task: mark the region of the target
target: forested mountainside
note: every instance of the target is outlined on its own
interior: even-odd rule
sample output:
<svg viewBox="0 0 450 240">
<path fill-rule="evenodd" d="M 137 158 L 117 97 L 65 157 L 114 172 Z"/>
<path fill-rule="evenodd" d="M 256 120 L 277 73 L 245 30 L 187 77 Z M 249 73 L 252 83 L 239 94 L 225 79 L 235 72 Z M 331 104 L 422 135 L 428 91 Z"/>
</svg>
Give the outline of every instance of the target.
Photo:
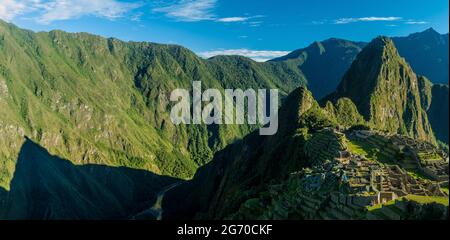
<svg viewBox="0 0 450 240">
<path fill-rule="evenodd" d="M 334 94 L 330 95 L 321 107 L 306 88 L 299 88 L 290 94 L 280 109 L 280 129 L 275 136 L 259 136 L 256 131 L 238 142 L 230 145 L 216 154 L 211 162 L 200 168 L 192 181 L 188 181 L 167 193 L 163 203 L 165 219 L 360 219 L 419 219 L 428 218 L 437 219 L 448 218 L 448 194 L 441 187 L 448 177 L 448 163 L 445 159 L 448 155 L 432 144 L 435 140 L 427 115 L 432 97 L 423 92 L 424 85 L 433 86 L 426 78 L 417 77 L 404 59 L 400 57 L 391 38 L 378 37 L 365 47 L 359 54 Z M 388 201 L 394 206 L 385 208 L 382 204 L 376 208 L 370 206 L 377 205 L 377 193 L 393 190 L 394 194 Z"/>
<path fill-rule="evenodd" d="M 326 98 L 334 102 L 339 98 L 346 97 L 352 100 L 359 111 L 370 124 L 374 128 L 402 134 L 415 138 L 432 142 L 435 141 L 433 132 L 427 116 L 426 109 L 422 109 L 421 97 L 418 78 L 409 65 L 398 53 L 392 40 L 384 37 L 379 37 L 369 43 L 357 57 L 334 93 Z"/>
<path fill-rule="evenodd" d="M 252 127 L 247 125 L 237 126 L 173 125 L 169 118 L 171 104 L 169 100 L 170 92 L 177 88 L 191 89 L 192 81 L 202 81 L 203 87 L 223 89 L 228 87 L 263 88 L 278 88 L 283 96 L 304 83 L 304 77 L 300 71 L 288 63 L 257 63 L 249 59 L 240 57 L 219 57 L 207 60 L 203 60 L 190 51 L 180 46 L 120 41 L 116 39 L 108 39 L 84 33 L 67 33 L 60 31 L 34 33 L 0 21 L 0 141 L 0 185 L 8 190 L 10 181 L 13 177 L 19 151 L 24 142 L 25 135 L 46 149 L 52 154 L 69 160 L 75 164 L 101 164 L 111 166 L 123 166 L 181 178 L 190 178 L 199 166 L 207 162 L 216 151 L 251 131 Z"/>
</svg>

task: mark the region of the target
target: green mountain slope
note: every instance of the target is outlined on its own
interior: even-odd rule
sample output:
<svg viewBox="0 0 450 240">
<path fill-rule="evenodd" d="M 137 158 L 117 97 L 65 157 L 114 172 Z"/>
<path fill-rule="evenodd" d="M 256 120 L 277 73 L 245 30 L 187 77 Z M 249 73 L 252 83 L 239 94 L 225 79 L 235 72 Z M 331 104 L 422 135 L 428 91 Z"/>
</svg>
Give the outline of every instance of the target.
<svg viewBox="0 0 450 240">
<path fill-rule="evenodd" d="M 308 89 L 310 89 L 316 99 L 320 99 L 334 91 L 345 73 L 357 55 L 367 43 L 360 42 L 354 42 L 341 39 L 332 38 L 321 42 L 316 42 L 303 49 L 296 50 L 285 56 L 271 60 L 273 62 L 289 62 L 298 66 L 304 74 L 308 80 Z"/>
<path fill-rule="evenodd" d="M 127 43 L 114 39 L 107 39 L 83 33 L 72 34 L 58 31 L 34 33 L 0 21 L 0 143 L 0 185 L 7 189 L 13 176 L 17 157 L 26 135 L 53 154 L 69 160 L 78 165 L 87 164 L 101 164 L 111 166 L 121 166 L 151 171 L 155 173 L 189 179 L 198 167 L 207 162 L 215 152 L 251 131 L 255 127 L 245 125 L 213 126 L 208 127 L 203 125 L 176 126 L 171 123 L 169 117 L 171 106 L 169 100 L 170 92 L 177 88 L 191 89 L 192 81 L 202 81 L 203 87 L 223 89 L 227 87 L 264 88 L 278 87 L 282 95 L 286 95 L 294 88 L 304 83 L 304 77 L 298 70 L 285 63 L 258 63 L 242 57 L 229 57 L 207 60 L 203 60 L 187 49 L 178 46 L 131 42 Z"/>
<path fill-rule="evenodd" d="M 423 75 L 429 78 L 434 83 L 448 84 L 449 82 L 448 68 L 449 64 L 449 34 L 440 34 L 431 28 L 421 32 L 412 34 L 406 37 L 395 37 L 393 40 L 401 56 L 405 58 L 417 74 Z"/>
<path fill-rule="evenodd" d="M 326 103 L 325 109 L 327 113 L 333 119 L 341 126 L 346 128 L 358 125 L 365 125 L 366 123 L 362 115 L 359 113 L 357 108 L 350 98 L 339 98 L 334 105 L 330 102 Z"/>
<path fill-rule="evenodd" d="M 370 124 L 374 128 L 391 132 L 396 133 L 404 134 L 415 138 L 434 142 L 434 137 L 426 112 L 421 103 L 421 94 L 419 88 L 419 82 L 416 75 L 406 61 L 400 57 L 391 39 L 383 37 L 378 37 L 364 48 L 345 75 L 335 92 L 326 98 L 334 102 L 343 97 L 351 99 L 355 104 L 358 110 Z"/>
</svg>

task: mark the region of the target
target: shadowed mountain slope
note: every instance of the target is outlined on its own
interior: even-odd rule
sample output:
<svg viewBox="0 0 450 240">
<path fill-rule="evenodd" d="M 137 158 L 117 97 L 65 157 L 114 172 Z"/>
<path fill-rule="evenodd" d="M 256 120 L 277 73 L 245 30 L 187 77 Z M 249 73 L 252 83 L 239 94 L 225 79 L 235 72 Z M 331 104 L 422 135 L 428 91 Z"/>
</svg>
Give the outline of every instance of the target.
<svg viewBox="0 0 450 240">
<path fill-rule="evenodd" d="M 449 140 L 448 136 L 449 130 L 449 89 L 448 85 L 440 84 L 433 84 L 430 80 L 423 76 L 418 77 L 419 85 L 419 89 L 420 91 L 422 108 L 426 111 L 432 128 L 437 140 L 447 144 Z"/>
<path fill-rule="evenodd" d="M 430 28 L 422 32 L 412 34 L 406 37 L 395 37 L 393 40 L 401 56 L 405 58 L 417 74 L 426 76 L 428 78 L 434 83 L 439 84 L 449 84 L 449 78 L 448 71 L 449 65 L 449 34 L 441 34 Z"/>
<path fill-rule="evenodd" d="M 360 42 L 354 42 L 341 39 L 332 38 L 321 42 L 315 42 L 309 46 L 303 49 L 296 50 L 285 56 L 271 60 L 271 62 L 289 62 L 292 64 L 296 64 L 303 73 L 308 81 L 308 89 L 310 89 L 316 99 L 320 99 L 334 91 L 345 73 L 357 55 L 367 43 Z"/>
<path fill-rule="evenodd" d="M 304 88 L 299 88 L 290 94 L 280 109 L 279 116 L 280 128 L 275 136 L 260 136 L 255 132 L 245 137 L 242 141 L 230 145 L 223 150 L 217 153 L 211 162 L 200 168 L 192 181 L 187 182 L 167 193 L 163 203 L 165 219 L 192 218 L 221 219 L 238 209 L 242 201 L 262 190 L 270 181 L 286 177 L 288 173 L 296 171 L 310 164 L 304 154 L 303 148 L 308 134 L 318 129 L 335 125 L 314 99 L 309 91 Z"/>
<path fill-rule="evenodd" d="M 178 181 L 177 179 L 157 175 L 147 171 L 130 169 L 122 167 L 118 168 L 96 165 L 87 165 L 77 166 L 69 161 L 51 155 L 43 148 L 27 138 L 21 149 L 15 172 L 9 191 L 0 192 L 0 219 L 121 219 L 126 218 L 152 205 L 156 198 L 156 194 L 165 187 Z"/>
<path fill-rule="evenodd" d="M 432 86 L 432 101 L 429 110 L 427 111 L 430 122 L 437 139 L 445 143 L 449 144 L 449 85 L 436 84 Z"/>
</svg>

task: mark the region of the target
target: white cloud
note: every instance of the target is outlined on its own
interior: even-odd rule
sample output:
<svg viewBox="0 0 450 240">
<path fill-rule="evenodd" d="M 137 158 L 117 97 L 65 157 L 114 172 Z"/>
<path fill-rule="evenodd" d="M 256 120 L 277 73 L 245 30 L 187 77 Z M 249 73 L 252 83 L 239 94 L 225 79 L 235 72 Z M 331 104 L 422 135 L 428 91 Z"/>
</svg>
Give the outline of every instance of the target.
<svg viewBox="0 0 450 240">
<path fill-rule="evenodd" d="M 226 18 L 220 18 L 215 20 L 218 22 L 223 22 L 227 23 L 232 22 L 244 22 L 248 20 L 250 18 L 248 17 L 228 17 Z"/>
<path fill-rule="evenodd" d="M 419 25 L 428 24 L 428 22 L 424 21 L 418 21 L 408 20 L 410 21 L 406 21 L 405 24 L 416 25 L 416 24 Z"/>
<path fill-rule="evenodd" d="M 144 13 L 141 12 L 137 13 L 131 16 L 131 18 L 130 18 L 132 21 L 139 22 L 141 21 L 141 16 L 142 18 L 143 14 Z"/>
<path fill-rule="evenodd" d="M 36 16 L 35 18 L 38 23 L 47 24 L 55 21 L 73 19 L 88 15 L 96 16 L 109 19 L 113 19 L 121 17 L 127 12 L 140 6 L 139 4 L 133 3 L 129 3 L 116 0 L 0 0 L 0 17 L 7 20 L 11 20 L 16 17 L 29 13 L 31 13 Z"/>
<path fill-rule="evenodd" d="M 210 20 L 214 20 L 215 16 L 212 12 L 216 5 L 217 0 L 179 0 L 174 3 L 172 3 L 166 6 L 154 8 L 153 11 L 154 12 L 164 13 L 166 16 L 182 21 L 193 22 L 197 21 Z"/>
<path fill-rule="evenodd" d="M 334 21 L 335 24 L 346 24 L 358 22 L 367 22 L 386 21 L 398 21 L 402 19 L 401 17 L 362 17 L 360 18 L 341 18 Z"/>
<path fill-rule="evenodd" d="M 263 22 L 261 21 L 253 21 L 248 23 L 250 27 L 260 27 Z"/>
<path fill-rule="evenodd" d="M 2 19 L 6 21 L 10 21 L 17 16 L 20 15 L 26 11 L 27 7 L 25 3 L 25 1 L 9 0 L 0 0 L 0 19 Z"/>
<path fill-rule="evenodd" d="M 200 56 L 205 58 L 209 58 L 214 56 L 223 55 L 238 55 L 247 57 L 259 62 L 262 62 L 267 61 L 271 59 L 279 57 L 284 56 L 290 53 L 289 51 L 280 51 L 264 50 L 260 50 L 238 49 L 228 49 L 226 50 L 220 50 L 208 51 L 199 53 Z"/>
<path fill-rule="evenodd" d="M 121 17 L 127 12 L 139 6 L 136 4 L 126 3 L 113 0 L 54 0 L 46 3 L 44 13 L 39 17 L 39 21 L 43 23 L 48 23 L 59 20 L 66 20 L 80 17 L 86 15 L 93 15 L 110 19 L 113 19 Z"/>
<path fill-rule="evenodd" d="M 210 21 L 225 23 L 235 23 L 240 22 L 245 23 L 249 20 L 255 18 L 260 18 L 265 16 L 260 15 L 252 16 L 245 16 L 219 17 L 214 13 L 214 9 L 216 8 L 218 0 L 174 0 L 169 3 L 164 3 L 165 1 L 155 3 L 156 7 L 152 11 L 156 13 L 161 13 L 170 18 L 174 19 L 178 21 L 187 22 Z"/>
</svg>

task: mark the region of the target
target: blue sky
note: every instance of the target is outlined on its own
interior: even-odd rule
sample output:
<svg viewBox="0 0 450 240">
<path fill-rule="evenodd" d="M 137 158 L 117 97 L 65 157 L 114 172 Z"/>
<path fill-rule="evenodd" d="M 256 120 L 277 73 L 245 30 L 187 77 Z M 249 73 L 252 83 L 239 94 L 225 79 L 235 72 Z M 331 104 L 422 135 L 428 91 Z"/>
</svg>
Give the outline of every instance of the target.
<svg viewBox="0 0 450 240">
<path fill-rule="evenodd" d="M 160 0 L 0 0 L 0 18 L 24 28 L 40 31 L 59 29 L 71 32 L 87 32 L 109 37 L 115 37 L 123 40 L 144 41 L 179 44 L 189 48 L 202 56 L 207 57 L 217 54 L 239 54 L 262 60 L 282 55 L 289 51 L 304 47 L 315 41 L 335 37 L 360 41 L 368 41 L 378 35 L 401 36 L 424 30 L 431 27 L 442 33 L 448 33 L 449 4 L 447 0 L 434 0 L 430 1 L 416 0 L 342 0 L 338 1 L 330 0 Z"/>
</svg>

